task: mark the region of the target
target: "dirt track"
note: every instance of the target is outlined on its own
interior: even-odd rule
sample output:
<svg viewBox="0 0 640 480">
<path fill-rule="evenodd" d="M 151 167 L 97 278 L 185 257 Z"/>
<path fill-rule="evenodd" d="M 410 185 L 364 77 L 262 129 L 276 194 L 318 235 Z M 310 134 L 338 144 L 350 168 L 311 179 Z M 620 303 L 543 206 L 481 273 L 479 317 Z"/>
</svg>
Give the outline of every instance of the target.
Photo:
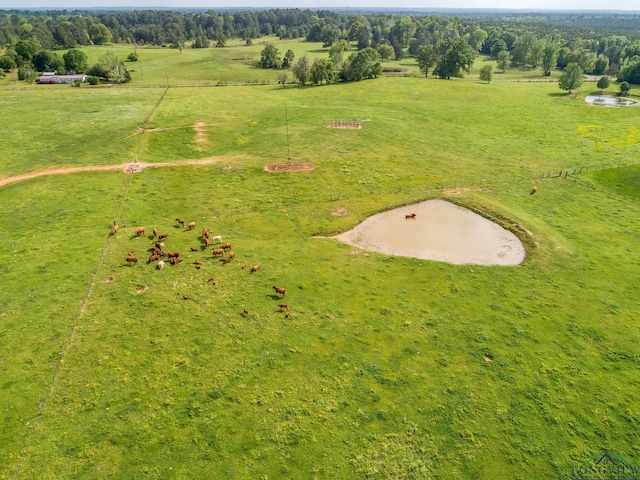
<svg viewBox="0 0 640 480">
<path fill-rule="evenodd" d="M 166 167 L 190 165 L 201 165 L 218 163 L 224 160 L 223 158 L 208 158 L 197 160 L 190 160 L 178 162 L 139 163 L 135 162 L 112 165 L 84 166 L 78 167 L 65 167 L 40 170 L 28 173 L 0 179 L 0 187 L 10 184 L 46 175 L 55 175 L 95 171 L 107 171 L 120 170 L 127 174 L 139 172 L 148 167 Z"/>
</svg>

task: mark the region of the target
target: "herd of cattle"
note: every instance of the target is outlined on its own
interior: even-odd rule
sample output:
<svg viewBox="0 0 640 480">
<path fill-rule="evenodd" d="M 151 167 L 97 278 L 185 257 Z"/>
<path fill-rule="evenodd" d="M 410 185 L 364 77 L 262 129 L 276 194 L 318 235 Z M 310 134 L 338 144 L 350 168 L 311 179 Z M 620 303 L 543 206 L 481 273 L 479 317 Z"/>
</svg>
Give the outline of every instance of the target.
<svg viewBox="0 0 640 480">
<path fill-rule="evenodd" d="M 161 233 L 155 227 L 153 230 L 153 244 L 146 252 L 150 254 L 146 263 L 149 264 L 157 262 L 156 269 L 162 269 L 166 267 L 165 259 L 172 265 L 177 265 L 184 262 L 179 252 L 165 250 L 165 243 L 161 240 L 167 240 L 169 236 L 169 232 Z M 231 243 L 222 243 L 222 235 L 210 236 L 210 228 L 204 228 L 199 238 L 206 249 L 212 245 L 216 246 L 211 252 L 212 257 L 218 258 L 220 263 L 227 264 L 235 259 L 235 253 L 231 249 Z M 134 252 L 130 251 L 124 261 L 131 266 L 139 264 L 139 261 Z M 272 288 L 277 296 L 284 298 L 286 294 L 286 289 L 274 285 Z M 280 311 L 286 311 L 285 315 L 288 319 L 291 315 L 288 309 L 288 304 L 279 304 Z M 145 234 L 145 227 L 140 227 L 135 230 L 135 236 L 139 237 Z M 253 265 L 249 270 L 250 274 L 260 271 L 260 265 Z M 193 263 L 196 269 L 202 269 L 202 262 L 196 259 Z M 118 233 L 119 228 L 114 219 L 114 225 L 112 231 L 113 236 Z M 196 222 L 194 221 L 187 224 L 188 230 L 193 230 L 196 226 Z M 180 226 L 185 227 L 185 221 L 176 217 L 176 221 Z M 218 285 L 218 280 L 212 277 L 207 280 L 214 285 Z M 190 247 L 191 252 L 201 251 L 200 248 Z M 186 300 L 190 300 L 192 298 L 186 295 L 182 297 Z M 243 265 L 241 269 L 248 269 L 247 265 Z M 248 311 L 244 309 L 243 314 L 248 315 Z"/>
</svg>

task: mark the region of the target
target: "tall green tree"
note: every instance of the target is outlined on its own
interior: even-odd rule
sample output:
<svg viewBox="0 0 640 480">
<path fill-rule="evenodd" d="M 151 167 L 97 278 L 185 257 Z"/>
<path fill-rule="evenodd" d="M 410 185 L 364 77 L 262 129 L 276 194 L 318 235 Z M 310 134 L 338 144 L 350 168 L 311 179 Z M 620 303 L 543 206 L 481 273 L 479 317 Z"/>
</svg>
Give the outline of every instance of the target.
<svg viewBox="0 0 640 480">
<path fill-rule="evenodd" d="M 561 89 L 566 90 L 570 93 L 580 87 L 584 81 L 582 68 L 576 63 L 569 63 L 566 68 L 563 74 L 560 76 L 558 84 Z"/>
<path fill-rule="evenodd" d="M 32 62 L 36 71 L 43 72 L 56 72 L 64 66 L 64 63 L 60 56 L 55 53 L 50 52 L 45 50 L 42 50 L 33 56 Z"/>
<path fill-rule="evenodd" d="M 601 91 L 605 90 L 606 89 L 610 86 L 610 80 L 608 76 L 603 76 L 598 80 L 597 84 L 597 88 Z"/>
<path fill-rule="evenodd" d="M 469 72 L 477 54 L 462 38 L 456 38 L 452 39 L 447 39 L 438 44 L 436 48 L 438 55 L 438 60 L 433 73 L 441 78 L 462 77 L 462 71 Z"/>
<path fill-rule="evenodd" d="M 282 62 L 282 68 L 289 68 L 292 66 L 294 58 L 295 58 L 295 53 L 290 48 L 285 54 L 284 58 Z"/>
<path fill-rule="evenodd" d="M 376 78 L 382 71 L 381 58 L 378 52 L 373 47 L 368 47 L 350 55 L 343 65 L 340 74 L 341 79 L 345 81 L 358 81 L 364 79 Z"/>
<path fill-rule="evenodd" d="M 504 72 L 510 68 L 511 62 L 511 55 L 509 51 L 507 50 L 503 50 L 498 53 L 497 58 L 497 64 L 498 68 L 502 70 Z"/>
<path fill-rule="evenodd" d="M 67 71 L 72 71 L 78 73 L 85 72 L 88 68 L 88 60 L 87 56 L 83 51 L 76 49 L 69 49 L 63 56 L 65 67 Z"/>
<path fill-rule="evenodd" d="M 39 42 L 32 40 L 20 40 L 15 44 L 14 48 L 17 55 L 25 62 L 31 62 L 33 57 L 41 48 Z"/>
<path fill-rule="evenodd" d="M 292 72 L 294 76 L 298 81 L 301 85 L 305 85 L 309 79 L 310 67 L 308 58 L 305 54 L 304 56 L 300 58 L 292 68 Z"/>
<path fill-rule="evenodd" d="M 89 35 L 92 42 L 96 45 L 104 45 L 113 41 L 113 38 L 111 32 L 106 25 L 102 23 L 92 24 L 89 30 Z"/>
<path fill-rule="evenodd" d="M 493 78 L 493 66 L 489 64 L 488 64 L 481 67 L 479 73 L 479 77 L 481 81 L 485 81 L 489 84 Z"/>
<path fill-rule="evenodd" d="M 430 69 L 436 64 L 437 59 L 437 55 L 434 48 L 432 44 L 424 45 L 419 47 L 416 59 L 420 70 L 427 78 Z"/>
<path fill-rule="evenodd" d="M 281 64 L 281 60 L 279 50 L 275 45 L 271 44 L 267 44 L 264 48 L 261 53 L 261 58 L 259 63 L 261 67 L 266 68 L 280 68 Z"/>
<path fill-rule="evenodd" d="M 551 70 L 556 67 L 557 61 L 557 51 L 558 49 L 556 44 L 552 42 L 546 41 L 543 46 L 542 51 L 542 58 L 543 76 L 551 76 Z"/>
<path fill-rule="evenodd" d="M 319 84 L 322 85 L 323 81 L 328 84 L 332 82 L 335 78 L 334 65 L 329 59 L 325 58 L 319 59 L 317 57 L 311 67 L 310 72 L 310 81 L 315 84 Z"/>
</svg>

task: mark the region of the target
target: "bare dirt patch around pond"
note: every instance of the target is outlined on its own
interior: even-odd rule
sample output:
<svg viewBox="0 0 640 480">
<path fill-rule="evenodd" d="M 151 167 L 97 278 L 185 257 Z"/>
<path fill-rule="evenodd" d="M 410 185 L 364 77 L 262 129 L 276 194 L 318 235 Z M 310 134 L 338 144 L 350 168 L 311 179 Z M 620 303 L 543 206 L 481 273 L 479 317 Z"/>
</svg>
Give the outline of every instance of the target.
<svg viewBox="0 0 640 480">
<path fill-rule="evenodd" d="M 364 249 L 391 255 L 433 260 L 456 264 L 499 265 L 518 265 L 524 261 L 526 254 L 524 246 L 516 236 L 499 225 L 471 211 L 444 200 L 430 200 L 423 202 L 387 211 L 370 217 L 354 228 L 335 237 L 339 241 Z"/>
</svg>

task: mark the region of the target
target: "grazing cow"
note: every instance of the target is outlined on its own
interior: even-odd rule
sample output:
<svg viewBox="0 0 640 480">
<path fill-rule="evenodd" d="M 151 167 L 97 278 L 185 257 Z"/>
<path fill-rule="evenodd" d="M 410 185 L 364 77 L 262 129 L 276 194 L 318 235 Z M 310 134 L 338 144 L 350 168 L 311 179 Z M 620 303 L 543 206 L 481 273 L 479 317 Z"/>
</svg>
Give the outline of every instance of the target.
<svg viewBox="0 0 640 480">
<path fill-rule="evenodd" d="M 165 262 L 163 261 L 159 261 L 156 268 L 161 269 L 165 267 Z"/>
<path fill-rule="evenodd" d="M 215 249 L 210 253 L 214 256 L 224 255 L 224 250 L 222 249 Z"/>
<path fill-rule="evenodd" d="M 199 249 L 198 248 L 190 247 L 190 251 L 195 252 L 199 251 Z"/>
<path fill-rule="evenodd" d="M 183 299 L 186 300 L 191 300 L 191 297 L 186 295 L 183 295 Z"/>
<path fill-rule="evenodd" d="M 148 249 L 147 252 L 151 252 L 155 253 L 156 252 L 156 248 L 154 247 L 152 247 Z"/>
<path fill-rule="evenodd" d="M 249 314 L 248 310 L 244 309 L 243 310 L 243 314 L 246 316 L 250 315 Z"/>
<path fill-rule="evenodd" d="M 131 265 L 132 264 L 138 264 L 138 259 L 134 256 L 129 256 L 124 260 L 127 262 Z"/>
<path fill-rule="evenodd" d="M 196 222 L 195 221 L 188 223 L 188 228 L 191 229 L 195 228 L 196 224 Z"/>
<path fill-rule="evenodd" d="M 182 259 L 178 257 L 174 258 L 171 258 L 170 262 L 172 265 L 176 265 L 182 262 Z"/>
<path fill-rule="evenodd" d="M 170 258 L 176 258 L 180 256 L 181 255 L 177 252 L 168 252 L 167 255 Z"/>
<path fill-rule="evenodd" d="M 198 260 L 197 260 L 193 262 L 193 264 L 198 265 L 202 265 L 202 262 Z"/>
<path fill-rule="evenodd" d="M 158 254 L 155 254 L 150 256 L 147 263 L 149 263 L 157 261 L 161 258 L 160 257 Z"/>
<path fill-rule="evenodd" d="M 178 218 L 174 219 L 183 227 L 184 227 L 184 221 L 182 219 Z"/>
<path fill-rule="evenodd" d="M 194 266 L 196 267 L 194 268 L 198 269 L 198 270 L 202 268 L 202 265 L 198 264 Z"/>
<path fill-rule="evenodd" d="M 213 277 L 210 277 L 208 280 L 208 282 L 215 284 L 213 285 L 218 285 L 218 281 Z"/>
<path fill-rule="evenodd" d="M 537 186 L 534 186 L 530 193 L 530 195 L 532 195 L 536 193 L 537 191 Z"/>
<path fill-rule="evenodd" d="M 136 236 L 140 236 L 140 235 L 144 234 L 145 230 L 144 227 L 139 227 L 141 228 L 137 228 L 135 232 Z"/>
<path fill-rule="evenodd" d="M 202 236 L 205 238 L 209 238 L 210 229 L 208 228 L 204 228 L 202 232 Z"/>
<path fill-rule="evenodd" d="M 235 258 L 235 254 L 234 252 L 230 252 L 228 256 L 227 257 L 227 261 L 230 261 Z"/>
<path fill-rule="evenodd" d="M 220 258 L 219 261 L 220 262 L 224 264 L 228 263 L 229 261 L 229 259 L 225 257 L 226 258 Z"/>
<path fill-rule="evenodd" d="M 282 295 L 283 299 L 286 293 L 286 289 L 280 287 L 274 286 L 272 287 L 276 293 L 277 294 Z"/>
<path fill-rule="evenodd" d="M 210 242 L 208 238 L 206 237 L 204 237 L 204 243 L 206 248 L 208 248 L 210 244 Z"/>
<path fill-rule="evenodd" d="M 158 250 L 162 251 L 162 248 L 166 245 L 163 243 L 159 242 L 155 242 L 155 246 Z"/>
<path fill-rule="evenodd" d="M 114 224 L 113 229 L 112 231 L 113 235 L 117 234 L 119 230 L 119 226 L 116 224 Z"/>
<path fill-rule="evenodd" d="M 288 304 L 280 304 L 278 305 L 281 310 L 287 310 L 288 308 Z"/>
<path fill-rule="evenodd" d="M 406 214 L 405 217 L 407 219 L 414 219 L 416 218 L 416 214 L 414 213 L 409 213 L 411 214 Z"/>
<path fill-rule="evenodd" d="M 220 246 L 221 249 L 226 250 L 231 249 L 231 243 L 225 243 Z"/>
<path fill-rule="evenodd" d="M 153 232 L 154 237 L 156 237 L 157 239 L 158 235 L 158 231 L 156 227 L 155 229 L 154 227 Z"/>
<path fill-rule="evenodd" d="M 252 273 L 257 272 L 260 268 L 260 266 L 259 265 L 255 265 L 251 268 L 250 272 Z"/>
<path fill-rule="evenodd" d="M 158 235 L 158 240 L 162 240 L 168 238 L 168 233 L 162 233 Z"/>
<path fill-rule="evenodd" d="M 213 243 L 221 243 L 222 241 L 222 236 L 218 235 L 213 237 L 212 240 Z"/>
<path fill-rule="evenodd" d="M 285 318 L 290 318 L 291 316 L 291 312 L 287 311 L 285 314 Z"/>
</svg>

